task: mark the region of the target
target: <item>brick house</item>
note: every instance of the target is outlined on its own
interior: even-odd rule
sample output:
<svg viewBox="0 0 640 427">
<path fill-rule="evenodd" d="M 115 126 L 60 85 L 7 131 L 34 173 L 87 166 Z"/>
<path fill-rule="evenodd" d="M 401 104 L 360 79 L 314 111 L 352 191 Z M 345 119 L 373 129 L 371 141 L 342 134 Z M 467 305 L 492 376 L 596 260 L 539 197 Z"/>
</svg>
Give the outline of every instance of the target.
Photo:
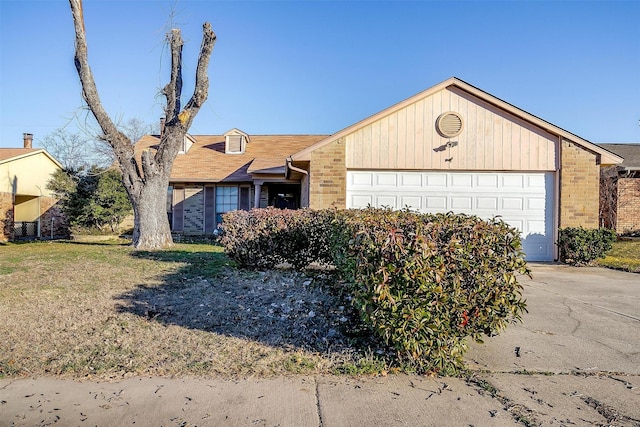
<svg viewBox="0 0 640 427">
<path fill-rule="evenodd" d="M 32 149 L 33 134 L 24 133 L 23 148 L 0 148 L 0 241 L 13 240 L 23 238 L 49 238 L 62 237 L 68 235 L 66 221 L 57 205 L 57 201 L 45 187 L 52 173 L 63 168 L 59 162 L 43 149 Z"/>
<path fill-rule="evenodd" d="M 172 174 L 168 208 L 173 231 L 191 234 L 212 233 L 224 211 L 261 206 L 328 208 L 359 208 L 369 206 L 400 208 L 408 207 L 424 212 L 461 212 L 488 218 L 498 215 L 521 232 L 528 260 L 557 260 L 557 232 L 559 227 L 582 226 L 596 229 L 599 225 L 599 178 L 601 165 L 617 165 L 623 160 L 620 156 L 526 112 L 457 78 L 451 78 L 331 135 L 248 135 L 235 128 L 221 136 L 195 136 L 186 138 L 182 154 L 178 155 Z M 151 147 L 158 142 L 158 136 L 147 136 L 138 142 L 138 148 Z"/>
<path fill-rule="evenodd" d="M 601 180 L 600 195 L 601 225 L 615 230 L 620 234 L 640 231 L 640 143 L 631 144 L 598 144 L 602 147 L 624 158 L 623 163 L 609 167 L 601 169 Z"/>
<path fill-rule="evenodd" d="M 622 157 L 514 106 L 457 78 L 451 78 L 348 127 L 292 155 L 287 162 L 289 177 L 301 179 L 304 205 L 313 208 L 359 208 L 367 206 L 409 207 L 424 212 L 455 212 L 473 214 L 486 218 L 499 215 L 507 222 L 520 230 L 527 260 L 557 260 L 557 228 L 580 226 L 593 229 L 599 227 L 599 179 L 601 166 L 621 164 Z"/>
<path fill-rule="evenodd" d="M 324 139 L 327 135 L 250 135 L 238 129 L 232 129 L 222 135 L 187 135 L 184 144 L 173 165 L 167 201 L 167 211 L 172 232 L 188 235 L 211 235 L 221 221 L 222 214 L 230 210 L 272 206 L 295 209 L 301 207 L 301 180 L 288 178 L 285 173 L 285 163 L 287 157 Z M 136 143 L 136 151 L 152 148 L 158 144 L 160 135 L 146 135 Z"/>
</svg>

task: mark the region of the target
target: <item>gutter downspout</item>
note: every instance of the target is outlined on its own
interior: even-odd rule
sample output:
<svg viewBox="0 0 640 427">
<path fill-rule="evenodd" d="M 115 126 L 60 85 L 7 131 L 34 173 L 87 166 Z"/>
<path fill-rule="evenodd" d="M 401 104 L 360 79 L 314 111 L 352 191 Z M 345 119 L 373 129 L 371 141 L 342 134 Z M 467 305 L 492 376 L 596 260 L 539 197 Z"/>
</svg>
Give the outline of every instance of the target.
<svg viewBox="0 0 640 427">
<path fill-rule="evenodd" d="M 293 171 L 301 173 L 308 176 L 309 172 L 303 169 L 299 168 L 296 167 L 292 165 L 292 161 L 293 161 L 291 157 L 290 157 L 286 159 L 286 167 L 285 178 L 289 180 L 289 170 L 293 170 Z"/>
<path fill-rule="evenodd" d="M 560 135 L 558 138 L 558 148 L 556 152 L 556 170 L 554 174 L 554 201 L 553 214 L 554 218 L 553 225 L 553 235 L 554 239 L 553 246 L 553 255 L 554 261 L 559 261 L 559 248 L 557 243 L 559 239 L 559 229 L 562 224 L 560 216 L 562 214 L 561 197 L 561 192 L 562 168 L 563 170 L 562 163 L 563 139 Z"/>
</svg>

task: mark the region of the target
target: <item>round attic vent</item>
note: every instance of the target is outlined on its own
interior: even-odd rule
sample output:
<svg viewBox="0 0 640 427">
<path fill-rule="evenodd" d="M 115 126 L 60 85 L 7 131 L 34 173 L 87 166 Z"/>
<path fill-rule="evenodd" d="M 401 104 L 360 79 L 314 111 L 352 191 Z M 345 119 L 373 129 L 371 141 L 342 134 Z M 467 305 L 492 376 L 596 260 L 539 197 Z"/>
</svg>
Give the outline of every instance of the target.
<svg viewBox="0 0 640 427">
<path fill-rule="evenodd" d="M 442 114 L 437 118 L 436 123 L 436 129 L 440 135 L 447 138 L 451 138 L 456 136 L 460 134 L 463 128 L 463 121 L 461 117 L 458 113 L 451 111 Z"/>
</svg>

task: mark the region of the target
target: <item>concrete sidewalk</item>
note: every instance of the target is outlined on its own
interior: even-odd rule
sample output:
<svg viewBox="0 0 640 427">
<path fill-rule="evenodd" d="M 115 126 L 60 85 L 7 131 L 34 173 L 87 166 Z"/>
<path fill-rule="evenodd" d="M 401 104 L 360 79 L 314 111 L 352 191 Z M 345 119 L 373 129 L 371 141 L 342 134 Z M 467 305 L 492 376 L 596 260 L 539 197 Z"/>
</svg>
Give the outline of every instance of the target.
<svg viewBox="0 0 640 427">
<path fill-rule="evenodd" d="M 237 381 L 186 379 L 138 378 L 102 383 L 65 381 L 48 378 L 0 381 L 0 426 L 125 426 L 320 426 L 325 427 L 358 426 L 471 426 L 558 425 L 599 425 L 640 426 L 640 377 L 617 375 L 592 376 L 556 375 L 482 374 L 476 384 L 453 378 L 435 379 L 403 375 L 381 378 L 353 379 L 341 377 L 295 377 Z"/>
<path fill-rule="evenodd" d="M 439 426 L 590 425 L 640 426 L 640 275 L 596 268 L 578 268 L 542 264 L 533 266 L 534 280 L 522 280 L 529 309 L 522 324 L 511 325 L 503 334 L 486 340 L 484 345 L 473 344 L 465 358 L 475 373 L 473 382 L 452 378 L 431 378 L 401 375 L 376 378 L 322 377 L 298 376 L 251 380 L 132 378 L 114 382 L 78 382 L 48 378 L 0 380 L 0 426 L 118 426 L 125 425 L 148 426 Z"/>
</svg>

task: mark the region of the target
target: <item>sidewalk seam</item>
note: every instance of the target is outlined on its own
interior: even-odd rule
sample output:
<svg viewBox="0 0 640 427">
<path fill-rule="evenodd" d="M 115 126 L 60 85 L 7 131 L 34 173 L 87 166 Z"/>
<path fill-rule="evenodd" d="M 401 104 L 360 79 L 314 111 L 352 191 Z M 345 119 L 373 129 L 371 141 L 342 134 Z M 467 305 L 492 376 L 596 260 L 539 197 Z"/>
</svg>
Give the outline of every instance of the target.
<svg viewBox="0 0 640 427">
<path fill-rule="evenodd" d="M 321 406 L 320 401 L 319 386 L 319 382 L 317 377 L 314 377 L 315 387 L 316 408 L 319 421 L 319 427 L 323 427 L 323 420 Z"/>
</svg>

